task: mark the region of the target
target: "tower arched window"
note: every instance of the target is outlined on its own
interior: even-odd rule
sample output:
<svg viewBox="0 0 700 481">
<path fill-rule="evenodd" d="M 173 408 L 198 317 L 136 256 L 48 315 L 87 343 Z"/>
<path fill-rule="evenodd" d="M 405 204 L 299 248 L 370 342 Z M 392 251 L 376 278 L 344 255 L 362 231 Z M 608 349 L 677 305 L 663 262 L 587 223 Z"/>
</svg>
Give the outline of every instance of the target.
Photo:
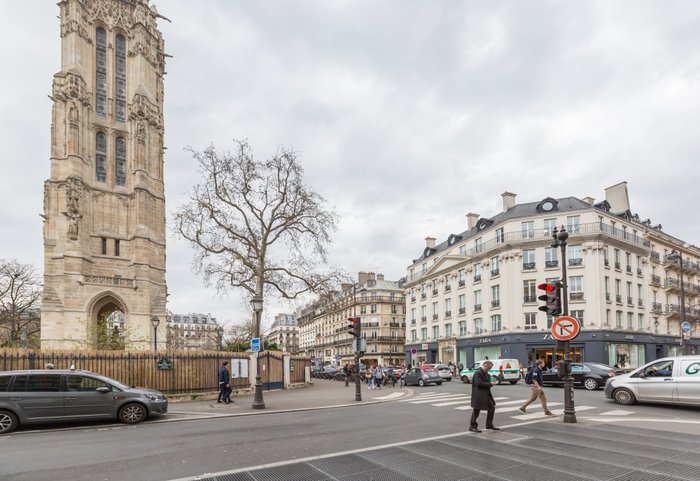
<svg viewBox="0 0 700 481">
<path fill-rule="evenodd" d="M 115 78 L 116 92 L 115 109 L 117 121 L 126 122 L 126 41 L 124 36 L 120 34 L 116 36 L 116 50 L 116 73 Z"/>
<path fill-rule="evenodd" d="M 102 132 L 98 132 L 96 135 L 96 161 L 95 165 L 96 171 L 96 181 L 101 182 L 106 182 L 106 175 L 107 171 L 106 166 L 106 158 L 107 148 L 106 135 Z"/>
<path fill-rule="evenodd" d="M 115 174 L 116 184 L 123 187 L 126 183 L 126 142 L 124 138 L 118 137 L 116 140 L 116 144 L 115 148 L 116 152 Z"/>
<path fill-rule="evenodd" d="M 102 27 L 96 29 L 96 112 L 98 116 L 106 117 L 107 113 L 107 41 L 106 32 Z"/>
</svg>

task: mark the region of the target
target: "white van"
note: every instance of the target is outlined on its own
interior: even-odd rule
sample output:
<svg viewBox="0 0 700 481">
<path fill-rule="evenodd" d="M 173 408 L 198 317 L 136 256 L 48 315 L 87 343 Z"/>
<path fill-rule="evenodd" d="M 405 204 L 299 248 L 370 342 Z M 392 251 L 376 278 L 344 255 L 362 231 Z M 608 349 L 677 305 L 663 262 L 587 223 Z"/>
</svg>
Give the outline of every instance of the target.
<svg viewBox="0 0 700 481">
<path fill-rule="evenodd" d="M 665 403 L 691 405 L 700 405 L 700 356 L 680 356 L 665 358 L 653 361 L 627 374 L 618 375 L 607 380 L 605 388 L 605 396 L 609 399 L 614 399 L 618 404 L 628 405 L 640 402 Z"/>
<path fill-rule="evenodd" d="M 521 367 L 520 362 L 516 359 L 496 359 L 494 360 L 488 360 L 494 364 L 488 373 L 493 377 L 503 376 L 498 381 L 499 383 L 507 381 L 513 384 L 517 383 L 521 376 Z M 479 369 L 486 360 L 482 360 L 475 363 L 470 367 L 461 371 L 460 377 L 463 383 L 470 383 L 476 370 Z"/>
</svg>

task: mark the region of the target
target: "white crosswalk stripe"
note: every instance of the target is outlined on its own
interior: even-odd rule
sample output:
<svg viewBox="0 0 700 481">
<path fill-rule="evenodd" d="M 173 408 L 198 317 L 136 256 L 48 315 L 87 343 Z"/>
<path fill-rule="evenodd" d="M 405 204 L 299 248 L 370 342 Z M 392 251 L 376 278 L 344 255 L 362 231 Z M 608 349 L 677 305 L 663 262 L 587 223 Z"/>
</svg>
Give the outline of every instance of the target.
<svg viewBox="0 0 700 481">
<path fill-rule="evenodd" d="M 440 396 L 439 398 L 431 397 L 427 399 L 423 398 L 424 399 L 410 401 L 411 404 L 419 404 L 430 403 L 434 402 L 439 399 L 440 400 L 454 400 L 460 398 L 464 398 L 464 394 L 457 394 L 455 395 L 450 395 Z"/>
<path fill-rule="evenodd" d="M 537 413 L 527 414 L 523 415 L 511 416 L 513 419 L 524 420 L 529 420 L 541 418 L 543 417 L 543 413 L 541 411 Z M 593 406 L 575 406 L 576 413 L 596 408 Z M 564 409 L 556 409 L 551 411 L 556 415 L 560 416 L 564 414 Z M 549 406 L 556 404 L 562 404 L 560 403 L 548 403 Z"/>
<path fill-rule="evenodd" d="M 500 406 L 504 406 L 518 404 L 522 404 L 522 400 L 514 400 L 510 401 L 502 402 L 497 402 L 496 409 L 497 412 L 501 412 L 517 410 L 520 406 L 516 406 L 509 408 L 503 408 Z M 468 410 L 472 409 L 471 406 L 465 406 L 459 407 L 454 409 L 461 410 Z M 495 401 L 503 400 L 509 398 L 494 398 Z"/>
</svg>

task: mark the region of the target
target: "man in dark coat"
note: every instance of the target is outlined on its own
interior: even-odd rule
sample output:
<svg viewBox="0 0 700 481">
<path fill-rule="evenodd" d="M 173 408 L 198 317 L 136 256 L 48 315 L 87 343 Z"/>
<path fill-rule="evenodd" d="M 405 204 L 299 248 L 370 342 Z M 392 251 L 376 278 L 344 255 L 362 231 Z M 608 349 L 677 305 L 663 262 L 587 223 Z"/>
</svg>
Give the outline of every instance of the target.
<svg viewBox="0 0 700 481">
<path fill-rule="evenodd" d="M 217 403 L 224 403 L 228 404 L 231 402 L 230 397 L 231 393 L 230 382 L 230 373 L 227 367 L 229 361 L 224 361 L 219 369 L 218 375 L 218 379 L 219 385 L 220 390 L 218 398 Z"/>
<path fill-rule="evenodd" d="M 491 377 L 488 372 L 494 364 L 490 361 L 486 360 L 474 374 L 472 380 L 472 387 L 471 406 L 473 410 L 470 422 L 469 431 L 478 433 L 483 432 L 478 428 L 477 419 L 481 410 L 487 410 L 486 429 L 495 430 L 501 429 L 493 425 L 496 404 L 491 392 L 491 386 L 496 383 L 491 381 Z"/>
</svg>

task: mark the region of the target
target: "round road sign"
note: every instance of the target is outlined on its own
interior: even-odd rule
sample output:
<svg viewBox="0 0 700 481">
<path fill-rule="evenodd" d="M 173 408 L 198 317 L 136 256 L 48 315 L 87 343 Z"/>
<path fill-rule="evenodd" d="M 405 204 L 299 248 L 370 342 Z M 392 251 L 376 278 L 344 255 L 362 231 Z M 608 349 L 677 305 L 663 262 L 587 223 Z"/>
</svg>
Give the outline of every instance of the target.
<svg viewBox="0 0 700 481">
<path fill-rule="evenodd" d="M 416 348 L 412 348 L 411 350 L 411 354 L 414 355 L 417 353 L 417 349 Z"/>
<path fill-rule="evenodd" d="M 580 333 L 580 324 L 577 318 L 567 316 L 562 316 L 556 319 L 555 319 L 552 325 L 551 331 L 554 338 L 561 341 L 567 341 L 575 338 Z"/>
<path fill-rule="evenodd" d="M 681 328 L 684 333 L 686 333 L 690 332 L 691 328 L 691 326 L 689 322 L 688 321 L 684 321 L 681 325 Z"/>
</svg>

